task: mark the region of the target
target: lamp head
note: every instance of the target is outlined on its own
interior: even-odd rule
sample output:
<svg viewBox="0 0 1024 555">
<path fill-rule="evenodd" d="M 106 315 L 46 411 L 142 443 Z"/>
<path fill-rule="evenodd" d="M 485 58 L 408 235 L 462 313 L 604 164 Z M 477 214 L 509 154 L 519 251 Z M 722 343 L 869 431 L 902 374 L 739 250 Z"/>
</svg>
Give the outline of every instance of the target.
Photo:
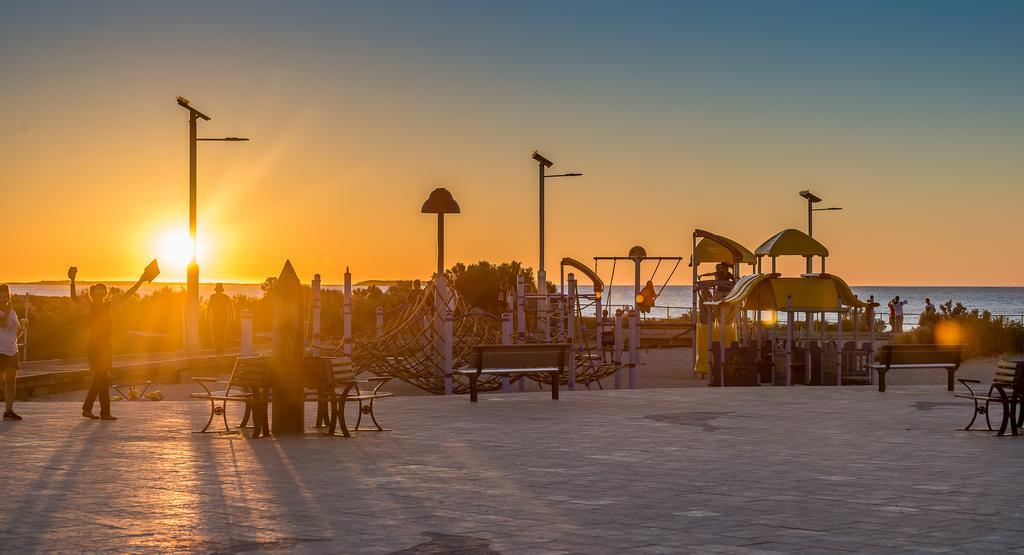
<svg viewBox="0 0 1024 555">
<path fill-rule="evenodd" d="M 799 191 L 799 195 L 807 200 L 812 203 L 816 203 L 821 202 L 822 199 L 813 194 L 808 190 Z"/>
<path fill-rule="evenodd" d="M 547 168 L 553 167 L 553 162 L 549 160 L 542 155 L 537 151 L 535 150 L 532 155 L 532 158 Z"/>
<path fill-rule="evenodd" d="M 430 194 L 428 198 L 422 206 L 421 213 L 445 214 L 452 213 L 461 213 L 460 207 L 448 190 L 444 188 L 436 188 Z"/>
</svg>

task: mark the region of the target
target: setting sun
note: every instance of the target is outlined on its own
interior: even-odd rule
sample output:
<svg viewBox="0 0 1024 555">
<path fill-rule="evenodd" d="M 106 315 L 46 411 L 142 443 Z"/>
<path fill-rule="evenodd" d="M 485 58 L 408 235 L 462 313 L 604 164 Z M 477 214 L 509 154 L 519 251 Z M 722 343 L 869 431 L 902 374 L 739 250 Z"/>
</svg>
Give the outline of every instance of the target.
<svg viewBox="0 0 1024 555">
<path fill-rule="evenodd" d="M 186 268 L 192 257 L 192 247 L 187 230 L 168 230 L 159 236 L 156 246 L 156 251 L 160 265 L 165 269 L 165 277 L 174 280 L 181 280 L 185 275 Z M 197 246 L 197 257 L 201 263 L 206 250 L 203 241 L 199 240 Z"/>
</svg>

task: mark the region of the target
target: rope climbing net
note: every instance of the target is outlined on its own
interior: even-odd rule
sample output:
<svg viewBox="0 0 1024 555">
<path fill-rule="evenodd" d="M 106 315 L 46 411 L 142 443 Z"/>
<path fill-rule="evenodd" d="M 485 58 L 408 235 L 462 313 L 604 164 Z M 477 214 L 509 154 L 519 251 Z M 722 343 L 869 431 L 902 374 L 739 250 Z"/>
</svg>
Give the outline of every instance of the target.
<svg viewBox="0 0 1024 555">
<path fill-rule="evenodd" d="M 451 368 L 459 368 L 468 365 L 473 346 L 480 344 L 495 344 L 501 342 L 500 319 L 472 307 L 454 290 L 444 285 L 439 286 L 436 279 L 427 283 L 405 310 L 391 318 L 383 329 L 370 331 L 354 338 L 352 353 L 353 364 L 358 370 L 396 378 L 432 393 L 441 394 L 445 393 L 445 376 L 444 371 L 446 354 L 444 313 L 451 313 Z M 502 387 L 501 377 L 492 376 L 480 379 L 477 387 L 482 391 L 492 391 Z M 469 379 L 455 373 L 452 377 L 452 391 L 457 394 L 469 392 Z"/>
</svg>

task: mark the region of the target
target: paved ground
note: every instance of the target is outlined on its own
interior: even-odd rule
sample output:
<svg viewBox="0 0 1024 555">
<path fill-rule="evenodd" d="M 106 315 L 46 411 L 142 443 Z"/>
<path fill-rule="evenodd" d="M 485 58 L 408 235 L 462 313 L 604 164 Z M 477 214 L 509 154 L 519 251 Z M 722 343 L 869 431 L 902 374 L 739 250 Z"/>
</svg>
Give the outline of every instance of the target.
<svg viewBox="0 0 1024 555">
<path fill-rule="evenodd" d="M 313 435 L 258 440 L 188 433 L 204 421 L 201 402 L 118 402 L 119 422 L 88 421 L 78 418 L 79 404 L 71 402 L 23 403 L 18 406 L 26 421 L 0 423 L 0 450 L 5 472 L 0 484 L 0 549 L 6 552 L 60 550 L 245 552 L 249 551 L 422 553 L 621 552 L 777 552 L 798 551 L 1024 552 L 1023 439 L 959 431 L 970 411 L 940 386 L 906 386 L 881 394 L 868 388 L 693 388 L 567 393 L 556 403 L 541 393 L 486 397 L 475 407 L 464 398 L 404 397 L 381 404 L 382 416 L 397 431 L 334 439 Z"/>
</svg>

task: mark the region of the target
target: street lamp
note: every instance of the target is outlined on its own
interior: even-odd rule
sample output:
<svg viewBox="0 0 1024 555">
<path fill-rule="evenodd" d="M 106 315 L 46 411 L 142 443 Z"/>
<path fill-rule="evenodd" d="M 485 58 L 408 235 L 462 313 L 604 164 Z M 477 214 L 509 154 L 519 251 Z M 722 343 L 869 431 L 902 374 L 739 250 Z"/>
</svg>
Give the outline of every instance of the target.
<svg viewBox="0 0 1024 555">
<path fill-rule="evenodd" d="M 842 210 L 841 207 L 814 208 L 813 205 L 822 201 L 823 200 L 807 190 L 799 191 L 799 195 L 807 200 L 808 218 L 808 235 L 813 237 L 813 212 L 820 211 L 833 211 Z"/>
<path fill-rule="evenodd" d="M 448 213 L 456 214 L 461 212 L 460 208 L 450 192 L 444 188 L 437 188 L 432 191 L 427 199 L 422 206 L 421 213 L 430 213 L 437 214 L 438 230 L 437 234 L 438 246 L 437 274 L 443 276 L 444 272 L 444 215 Z"/>
<path fill-rule="evenodd" d="M 197 175 L 196 146 L 198 141 L 222 141 L 233 142 L 248 141 L 248 138 L 238 137 L 208 138 L 197 138 L 197 122 L 199 118 L 209 122 L 210 117 L 191 106 L 189 100 L 180 96 L 176 98 L 178 104 L 190 112 L 189 127 L 190 178 L 189 189 L 189 229 L 192 252 L 190 261 L 187 267 L 186 294 L 186 312 L 184 336 L 184 345 L 186 350 L 196 350 L 199 346 L 199 270 L 196 257 L 197 245 L 196 231 L 197 193 Z"/>
<path fill-rule="evenodd" d="M 545 178 L 573 177 L 581 176 L 584 174 L 577 172 L 558 174 L 545 174 L 545 169 L 553 166 L 553 162 L 542 155 L 537 151 L 534 151 L 531 158 L 538 162 L 539 176 L 539 265 L 537 275 L 537 288 L 538 292 L 546 291 L 546 273 L 544 267 L 545 254 L 544 249 L 545 207 Z"/>
<path fill-rule="evenodd" d="M 808 230 L 808 236 L 813 237 L 813 212 L 820 211 L 834 211 L 841 210 L 843 209 L 840 207 L 814 208 L 814 204 L 820 203 L 823 200 L 807 190 L 799 191 L 799 195 L 807 200 L 808 220 L 807 228 Z M 812 273 L 812 262 L 810 257 L 808 257 L 807 264 L 807 272 Z"/>
</svg>

